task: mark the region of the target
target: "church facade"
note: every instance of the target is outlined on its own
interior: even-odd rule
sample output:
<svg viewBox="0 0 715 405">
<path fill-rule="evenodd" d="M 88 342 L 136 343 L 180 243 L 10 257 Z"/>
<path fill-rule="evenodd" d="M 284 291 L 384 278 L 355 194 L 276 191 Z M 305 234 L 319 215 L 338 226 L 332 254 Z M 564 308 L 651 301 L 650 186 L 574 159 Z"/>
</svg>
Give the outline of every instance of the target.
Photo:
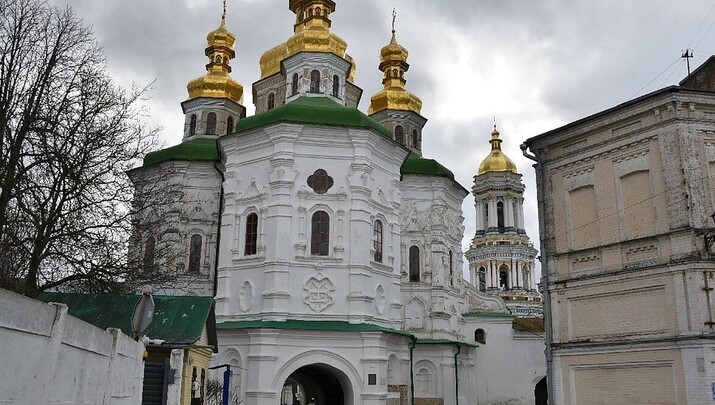
<svg viewBox="0 0 715 405">
<path fill-rule="evenodd" d="M 186 118 L 182 144 L 149 154 L 141 167 L 129 172 L 140 197 L 163 189 L 166 204 L 140 219 L 157 226 L 140 228 L 132 244 L 147 266 L 164 266 L 180 274 L 178 285 L 161 288 L 163 293 L 214 295 L 219 352 L 213 363 L 232 365 L 231 396 L 245 404 L 392 404 L 442 404 L 535 403 L 534 388 L 545 375 L 542 336 L 514 331 L 513 317 L 503 300 L 462 279 L 463 200 L 469 193 L 440 162 L 422 156 L 423 127 L 428 120 L 420 115 L 422 101 L 405 88 L 408 51 L 397 42 L 394 30 L 389 43 L 380 51 L 379 69 L 384 73 L 383 90 L 372 96 L 367 115 L 356 109 L 363 91 L 354 83 L 355 61 L 346 53 L 347 43 L 331 31 L 331 17 L 336 5 L 332 0 L 290 1 L 289 10 L 295 14 L 294 33 L 287 41 L 265 52 L 260 58 L 261 78 L 252 86 L 256 114 L 246 118 L 242 86 L 230 77 L 235 38 L 225 26 L 225 11 L 219 28 L 208 34 L 206 74 L 188 83 L 189 98 L 181 104 Z M 533 248 L 524 243 L 526 258 L 514 264 L 512 288 L 533 293 Z M 519 241 L 526 241 L 522 219 L 510 230 Z M 511 215 L 519 218 L 519 204 Z"/>
</svg>

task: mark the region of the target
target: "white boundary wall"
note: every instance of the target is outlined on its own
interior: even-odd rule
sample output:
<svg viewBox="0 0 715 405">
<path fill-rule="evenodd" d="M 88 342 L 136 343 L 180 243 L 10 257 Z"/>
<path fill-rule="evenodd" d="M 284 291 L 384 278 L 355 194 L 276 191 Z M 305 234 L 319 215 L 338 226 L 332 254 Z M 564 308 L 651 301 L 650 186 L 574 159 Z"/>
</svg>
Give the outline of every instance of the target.
<svg viewBox="0 0 715 405">
<path fill-rule="evenodd" d="M 143 372 L 144 367 L 142 357 L 144 345 L 133 340 L 116 329 L 102 330 L 67 314 L 67 307 L 63 304 L 49 304 L 0 289 L 0 404 L 135 404 L 141 403 Z"/>
</svg>

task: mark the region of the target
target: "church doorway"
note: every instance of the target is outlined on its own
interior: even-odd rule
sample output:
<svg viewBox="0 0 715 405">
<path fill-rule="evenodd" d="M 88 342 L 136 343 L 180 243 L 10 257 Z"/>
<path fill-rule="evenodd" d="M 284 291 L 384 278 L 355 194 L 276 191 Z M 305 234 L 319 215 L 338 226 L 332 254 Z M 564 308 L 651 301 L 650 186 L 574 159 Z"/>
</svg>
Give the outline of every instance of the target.
<svg viewBox="0 0 715 405">
<path fill-rule="evenodd" d="M 323 405 L 352 405 L 352 391 L 347 376 L 339 370 L 331 366 L 324 364 L 312 364 L 300 368 L 293 372 L 284 383 L 281 393 L 280 402 L 281 405 L 306 405 L 310 404 Z"/>
<path fill-rule="evenodd" d="M 545 376 L 535 385 L 535 405 L 546 405 L 548 404 L 547 381 Z"/>
</svg>

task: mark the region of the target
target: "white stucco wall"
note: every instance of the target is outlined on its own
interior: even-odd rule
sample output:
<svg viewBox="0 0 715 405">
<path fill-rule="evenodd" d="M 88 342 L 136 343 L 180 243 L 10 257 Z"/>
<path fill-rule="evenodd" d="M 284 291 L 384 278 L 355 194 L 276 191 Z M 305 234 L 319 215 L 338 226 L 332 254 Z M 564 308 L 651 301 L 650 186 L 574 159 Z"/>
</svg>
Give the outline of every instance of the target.
<svg viewBox="0 0 715 405">
<path fill-rule="evenodd" d="M 135 341 L 114 328 L 104 331 L 67 314 L 67 307 L 62 304 L 48 304 L 0 289 L 0 365 L 0 404 L 51 404 L 55 403 L 128 405 L 141 403 L 143 375 L 143 344 Z"/>
</svg>

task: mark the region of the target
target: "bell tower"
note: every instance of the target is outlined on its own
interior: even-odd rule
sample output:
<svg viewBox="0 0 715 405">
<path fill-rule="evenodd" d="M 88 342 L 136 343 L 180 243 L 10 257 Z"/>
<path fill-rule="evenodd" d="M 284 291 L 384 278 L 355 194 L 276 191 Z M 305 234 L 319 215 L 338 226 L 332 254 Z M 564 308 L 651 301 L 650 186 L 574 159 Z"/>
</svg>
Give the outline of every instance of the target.
<svg viewBox="0 0 715 405">
<path fill-rule="evenodd" d="M 476 212 L 476 232 L 469 249 L 466 253 L 469 264 L 471 283 L 481 290 L 504 299 L 508 307 L 515 315 L 526 316 L 537 316 L 542 313 L 541 297 L 536 288 L 535 271 L 535 259 L 537 252 L 524 230 L 523 197 L 525 187 L 513 161 L 503 153 L 501 146 L 502 140 L 495 124 L 490 140 L 491 150 L 489 154 L 481 163 L 472 188 Z"/>
</svg>

